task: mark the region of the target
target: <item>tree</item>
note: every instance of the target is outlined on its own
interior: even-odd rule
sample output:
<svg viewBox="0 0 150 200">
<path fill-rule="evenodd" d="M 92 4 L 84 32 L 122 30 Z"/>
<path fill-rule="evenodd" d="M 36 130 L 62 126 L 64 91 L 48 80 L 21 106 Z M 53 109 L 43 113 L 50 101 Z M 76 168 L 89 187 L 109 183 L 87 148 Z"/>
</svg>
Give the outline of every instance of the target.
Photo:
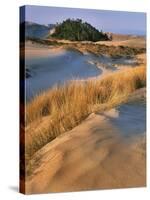
<svg viewBox="0 0 150 200">
<path fill-rule="evenodd" d="M 107 40 L 109 40 L 109 37 L 104 33 L 102 31 L 100 32 L 95 28 L 88 23 L 86 22 L 84 22 L 80 19 L 75 19 L 77 20 L 72 19 L 68 19 L 62 22 L 62 23 L 57 25 L 55 31 L 51 36 L 59 39 L 65 39 L 73 41 L 84 41 L 82 40 L 92 41 Z"/>
</svg>

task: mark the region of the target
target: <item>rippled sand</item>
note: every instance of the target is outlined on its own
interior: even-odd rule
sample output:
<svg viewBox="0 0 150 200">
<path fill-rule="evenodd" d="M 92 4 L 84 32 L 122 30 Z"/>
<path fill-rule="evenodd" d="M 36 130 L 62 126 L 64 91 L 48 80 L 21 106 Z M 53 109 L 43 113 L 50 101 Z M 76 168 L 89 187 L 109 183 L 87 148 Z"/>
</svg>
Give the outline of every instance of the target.
<svg viewBox="0 0 150 200">
<path fill-rule="evenodd" d="M 35 154 L 30 163 L 30 167 L 32 168 L 32 175 L 27 177 L 26 186 L 26 193 L 40 193 L 53 192 L 72 191 L 111 188 L 134 187 L 146 186 L 146 160 L 145 122 L 145 105 L 138 101 L 136 105 L 130 102 L 115 109 L 102 113 L 91 114 L 86 120 L 72 130 L 60 136 L 48 144 Z M 129 119 L 131 123 L 127 123 Z M 138 111 L 136 106 L 138 106 Z"/>
</svg>

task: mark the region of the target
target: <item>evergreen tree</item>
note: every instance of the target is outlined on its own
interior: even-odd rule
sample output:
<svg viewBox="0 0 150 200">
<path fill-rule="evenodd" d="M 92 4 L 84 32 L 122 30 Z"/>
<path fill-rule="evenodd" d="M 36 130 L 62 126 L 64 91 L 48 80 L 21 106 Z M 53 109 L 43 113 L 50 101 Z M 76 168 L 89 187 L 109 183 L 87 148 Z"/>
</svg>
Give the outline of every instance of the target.
<svg viewBox="0 0 150 200">
<path fill-rule="evenodd" d="M 97 41 L 104 40 L 109 40 L 109 37 L 104 33 L 99 31 L 88 23 L 86 22 L 82 22 L 82 20 L 80 19 L 75 19 L 77 20 L 72 19 L 68 19 L 62 22 L 62 23 L 57 25 L 55 29 L 55 32 L 50 36 L 60 39 L 64 39 L 74 41 L 95 41 L 93 42 Z"/>
</svg>

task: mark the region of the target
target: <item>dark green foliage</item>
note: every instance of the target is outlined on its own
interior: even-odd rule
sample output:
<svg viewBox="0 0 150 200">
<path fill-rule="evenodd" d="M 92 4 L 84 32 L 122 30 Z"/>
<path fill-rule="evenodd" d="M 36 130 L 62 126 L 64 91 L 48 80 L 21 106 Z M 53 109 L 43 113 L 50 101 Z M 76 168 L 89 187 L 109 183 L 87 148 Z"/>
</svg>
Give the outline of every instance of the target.
<svg viewBox="0 0 150 200">
<path fill-rule="evenodd" d="M 62 22 L 62 23 L 57 25 L 55 28 L 55 33 L 54 33 L 50 36 L 60 39 L 64 39 L 74 41 L 96 41 L 105 40 L 109 40 L 109 37 L 104 33 L 99 31 L 95 28 L 86 22 L 82 22 L 82 21 L 83 20 L 79 19 L 74 20 L 68 19 L 67 20 Z"/>
</svg>

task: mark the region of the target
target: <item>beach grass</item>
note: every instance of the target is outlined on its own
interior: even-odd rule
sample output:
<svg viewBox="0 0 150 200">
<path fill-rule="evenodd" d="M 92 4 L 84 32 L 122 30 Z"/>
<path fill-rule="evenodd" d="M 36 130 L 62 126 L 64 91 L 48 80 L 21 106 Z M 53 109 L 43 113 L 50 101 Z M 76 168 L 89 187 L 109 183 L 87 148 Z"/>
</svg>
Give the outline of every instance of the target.
<svg viewBox="0 0 150 200">
<path fill-rule="evenodd" d="M 26 128 L 25 126 L 26 134 L 26 159 L 29 160 L 35 152 L 36 152 L 40 149 L 45 145 L 50 142 L 61 134 L 70 130 L 79 124 L 90 114 L 97 111 L 101 112 L 108 109 L 118 105 L 123 102 L 127 100 L 130 94 L 136 90 L 140 88 L 145 87 L 146 83 L 146 70 L 145 66 L 139 66 L 132 68 L 124 69 L 120 71 L 106 75 L 102 78 L 83 81 L 72 80 L 60 86 L 56 86 L 41 94 L 33 98 L 26 106 Z"/>
</svg>

